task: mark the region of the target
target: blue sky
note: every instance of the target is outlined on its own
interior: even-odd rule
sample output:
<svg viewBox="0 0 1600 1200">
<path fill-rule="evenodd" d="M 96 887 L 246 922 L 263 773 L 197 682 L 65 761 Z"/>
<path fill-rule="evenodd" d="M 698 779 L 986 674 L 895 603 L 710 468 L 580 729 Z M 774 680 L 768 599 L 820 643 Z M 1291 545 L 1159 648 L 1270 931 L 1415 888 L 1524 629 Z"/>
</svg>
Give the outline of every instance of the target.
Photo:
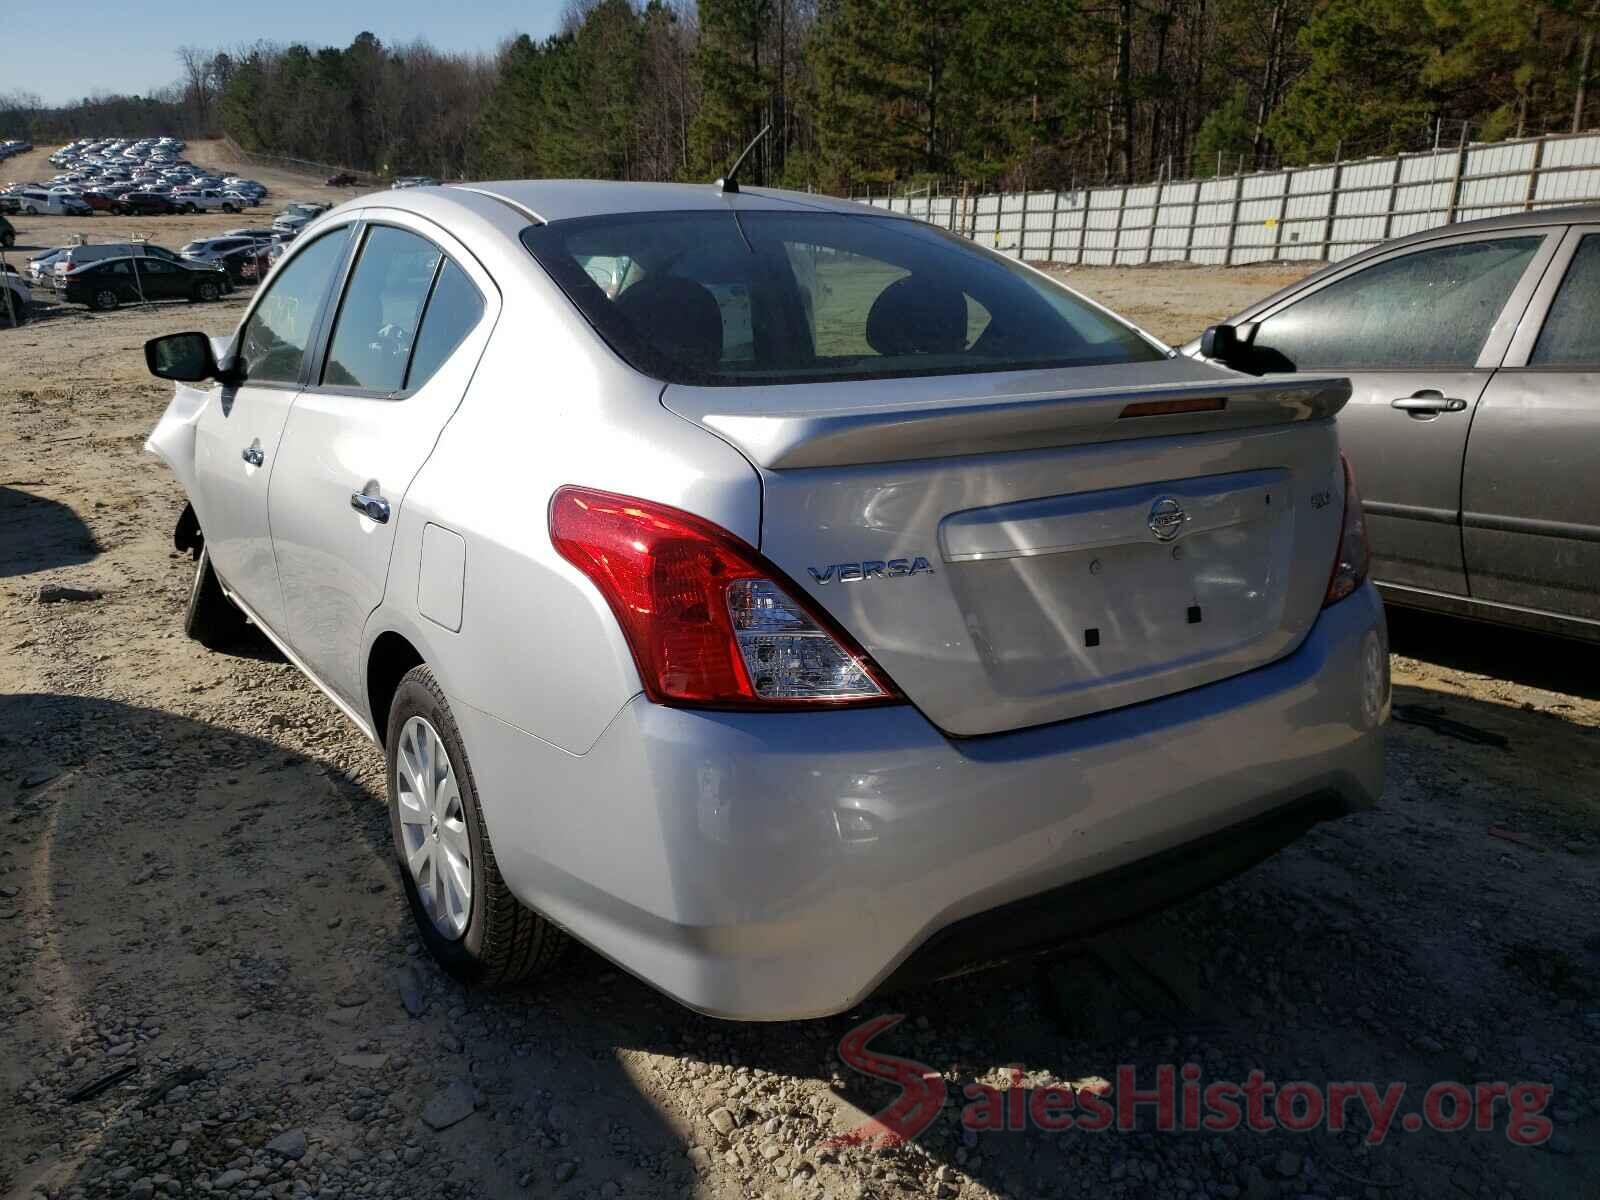
<svg viewBox="0 0 1600 1200">
<path fill-rule="evenodd" d="M 372 30 L 382 41 L 400 43 L 424 37 L 443 50 L 492 52 L 506 36 L 521 32 L 543 37 L 557 27 L 565 0 L 264 0 L 247 4 L 234 0 L 21 0 L 5 4 L 4 32 L 0 39 L 0 93 L 22 90 L 35 93 L 51 104 L 98 92 L 146 93 L 178 78 L 177 46 L 186 44 L 229 47 L 258 40 L 344 46 L 363 30 Z"/>
</svg>

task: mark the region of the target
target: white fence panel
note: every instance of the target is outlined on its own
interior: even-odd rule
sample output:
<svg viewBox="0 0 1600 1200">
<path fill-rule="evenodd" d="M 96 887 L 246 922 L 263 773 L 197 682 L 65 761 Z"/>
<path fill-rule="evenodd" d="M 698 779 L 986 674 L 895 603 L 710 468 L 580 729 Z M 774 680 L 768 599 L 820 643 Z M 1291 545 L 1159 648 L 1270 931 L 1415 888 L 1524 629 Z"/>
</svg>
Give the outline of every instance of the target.
<svg viewBox="0 0 1600 1200">
<path fill-rule="evenodd" d="M 1045 192 L 950 196 L 866 197 L 873 207 L 906 214 L 955 231 L 1008 254 L 1032 260 L 1097 265 L 1182 261 L 1228 266 L 1282 259 L 1337 261 L 1388 239 L 1483 217 L 1579 203 L 1600 203 L 1600 132 L 1531 138 L 1219 178 Z"/>
</svg>

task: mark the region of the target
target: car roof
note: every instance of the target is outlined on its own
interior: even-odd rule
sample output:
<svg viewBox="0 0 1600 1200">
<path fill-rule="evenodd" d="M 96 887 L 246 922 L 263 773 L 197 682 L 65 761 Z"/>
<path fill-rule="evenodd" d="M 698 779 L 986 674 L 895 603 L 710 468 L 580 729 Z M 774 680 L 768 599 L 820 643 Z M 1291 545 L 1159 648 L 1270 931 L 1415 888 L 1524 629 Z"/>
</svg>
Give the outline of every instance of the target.
<svg viewBox="0 0 1600 1200">
<path fill-rule="evenodd" d="M 725 193 L 713 184 L 656 183 L 579 180 L 516 180 L 449 185 L 444 191 L 459 188 L 493 196 L 546 223 L 589 216 L 647 212 L 736 210 L 740 211 L 805 209 L 888 216 L 887 211 L 824 196 L 771 188 L 746 187 L 735 193 Z"/>
<path fill-rule="evenodd" d="M 1343 271 L 1364 261 L 1396 250 L 1445 238 L 1542 226 L 1600 222 L 1600 204 L 1580 204 L 1536 209 L 1438 226 L 1405 236 L 1388 240 L 1332 263 L 1252 304 L 1229 319 L 1230 323 L 1249 320 L 1290 293 L 1298 292 L 1311 283 L 1339 271 Z"/>
</svg>

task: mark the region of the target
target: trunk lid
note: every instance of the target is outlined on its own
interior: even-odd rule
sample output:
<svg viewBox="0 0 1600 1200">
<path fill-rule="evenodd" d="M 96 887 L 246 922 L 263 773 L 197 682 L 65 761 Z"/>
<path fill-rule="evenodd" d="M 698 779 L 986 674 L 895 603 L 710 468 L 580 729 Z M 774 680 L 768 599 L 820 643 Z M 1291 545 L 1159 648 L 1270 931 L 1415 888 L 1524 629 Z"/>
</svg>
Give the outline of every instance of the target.
<svg viewBox="0 0 1600 1200">
<path fill-rule="evenodd" d="M 1346 380 L 1320 377 L 1268 384 L 1183 359 L 1074 370 L 754 388 L 668 386 L 662 403 L 741 448 L 764 479 L 761 550 L 853 635 L 925 714 L 951 735 L 975 736 L 1077 717 L 1199 686 L 1264 664 L 1297 646 L 1320 612 L 1339 529 L 1342 481 L 1333 417 L 1350 393 Z"/>
</svg>

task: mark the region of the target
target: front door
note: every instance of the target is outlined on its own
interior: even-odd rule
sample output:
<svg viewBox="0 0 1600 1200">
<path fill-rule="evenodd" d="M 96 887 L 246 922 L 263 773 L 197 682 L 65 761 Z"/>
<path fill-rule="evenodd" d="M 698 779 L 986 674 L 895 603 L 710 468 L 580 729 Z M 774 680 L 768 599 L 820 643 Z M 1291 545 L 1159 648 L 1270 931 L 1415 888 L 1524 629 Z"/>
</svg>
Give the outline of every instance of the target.
<svg viewBox="0 0 1600 1200">
<path fill-rule="evenodd" d="M 303 249 L 284 267 L 241 326 L 231 355 L 244 377 L 239 386 L 215 386 L 196 424 L 196 485 L 192 498 L 213 567 L 224 583 L 275 633 L 283 630 L 283 606 L 268 528 L 268 487 L 288 413 L 303 384 L 305 363 L 322 313 L 349 246 L 349 227 L 325 234 Z"/>
<path fill-rule="evenodd" d="M 1468 444 L 1463 482 L 1463 539 L 1471 593 L 1473 598 L 1600 622 L 1600 421 L 1600 226 L 1576 227 L 1569 233 L 1514 339 L 1503 369 L 1496 373 L 1481 401 Z"/>
<path fill-rule="evenodd" d="M 173 264 L 154 257 L 132 260 L 140 287 L 145 298 L 150 300 L 188 298 L 192 276 Z"/>
<path fill-rule="evenodd" d="M 1467 591 L 1461 544 L 1461 469 L 1475 408 L 1554 246 L 1553 230 L 1543 228 L 1443 239 L 1366 262 L 1284 302 L 1259 320 L 1250 352 L 1254 368 L 1267 374 L 1312 371 L 1348 375 L 1353 398 L 1338 417 L 1340 439 L 1362 493 L 1373 549 L 1373 576 L 1382 583 L 1459 595 Z"/>
<path fill-rule="evenodd" d="M 383 599 L 391 548 L 401 521 L 404 496 L 462 397 L 493 322 L 486 318 L 498 295 L 482 268 L 447 234 L 408 214 L 385 213 L 380 221 L 367 226 L 332 327 L 324 365 L 293 407 L 279 454 L 270 503 L 272 534 L 285 603 L 288 641 L 322 683 L 359 708 L 365 674 L 360 655 L 365 620 Z"/>
</svg>

